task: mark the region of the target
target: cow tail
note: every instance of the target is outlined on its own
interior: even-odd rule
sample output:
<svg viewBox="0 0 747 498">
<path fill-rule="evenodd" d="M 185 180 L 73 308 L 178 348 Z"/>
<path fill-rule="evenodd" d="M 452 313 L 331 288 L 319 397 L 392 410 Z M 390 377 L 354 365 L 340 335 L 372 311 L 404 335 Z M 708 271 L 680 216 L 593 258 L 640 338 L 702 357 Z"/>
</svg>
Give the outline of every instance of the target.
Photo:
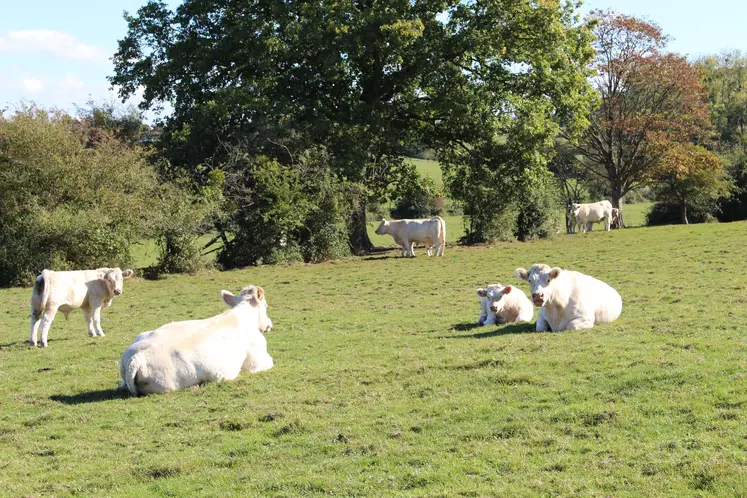
<svg viewBox="0 0 747 498">
<path fill-rule="evenodd" d="M 46 307 L 49 299 L 50 291 L 50 286 L 49 271 L 45 269 L 36 279 L 34 285 L 33 294 L 37 295 L 41 297 L 39 309 L 34 309 L 32 299 L 32 314 L 39 315 Z"/>
<path fill-rule="evenodd" d="M 130 360 L 127 365 L 124 377 L 124 380 L 130 393 L 135 396 L 139 395 L 136 383 L 136 378 L 141 366 L 140 363 L 140 356 L 136 353 Z"/>
<path fill-rule="evenodd" d="M 441 254 L 439 255 L 443 255 L 445 247 L 446 241 L 446 227 L 445 220 L 439 216 L 434 217 L 438 220 L 439 229 L 438 232 L 439 242 L 440 240 Z"/>
</svg>

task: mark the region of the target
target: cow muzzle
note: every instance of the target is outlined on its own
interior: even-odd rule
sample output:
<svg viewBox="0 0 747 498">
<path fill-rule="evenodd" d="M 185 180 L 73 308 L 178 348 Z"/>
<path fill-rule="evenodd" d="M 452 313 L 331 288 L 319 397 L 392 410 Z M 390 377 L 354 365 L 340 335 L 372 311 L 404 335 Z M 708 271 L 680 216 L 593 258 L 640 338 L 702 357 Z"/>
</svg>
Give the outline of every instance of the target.
<svg viewBox="0 0 747 498">
<path fill-rule="evenodd" d="M 538 307 L 542 307 L 544 303 L 544 294 L 542 293 L 532 293 L 532 301 L 534 305 Z"/>
<path fill-rule="evenodd" d="M 118 289 L 114 289 L 114 291 L 113 292 L 115 296 L 118 296 L 122 294 L 122 290 Z"/>
</svg>

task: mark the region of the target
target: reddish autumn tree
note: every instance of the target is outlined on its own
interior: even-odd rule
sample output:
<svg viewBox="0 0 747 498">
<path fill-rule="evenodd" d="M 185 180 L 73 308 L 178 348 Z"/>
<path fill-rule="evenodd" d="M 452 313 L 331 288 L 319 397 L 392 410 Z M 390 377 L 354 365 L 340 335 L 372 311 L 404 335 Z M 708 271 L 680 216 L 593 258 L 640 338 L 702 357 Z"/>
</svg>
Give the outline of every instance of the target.
<svg viewBox="0 0 747 498">
<path fill-rule="evenodd" d="M 601 105 L 591 114 L 591 123 L 578 145 L 577 152 L 583 157 L 582 166 L 607 183 L 614 207 L 620 209 L 619 225 L 623 227 L 622 202 L 626 194 L 649 183 L 652 178 L 652 172 L 666 151 L 674 144 L 681 144 L 700 141 L 711 128 L 701 70 L 679 55 L 664 52 L 668 39 L 657 25 L 634 17 L 607 11 L 595 11 L 591 16 L 596 20 L 595 65 L 598 74 L 592 82 L 599 95 Z"/>
</svg>

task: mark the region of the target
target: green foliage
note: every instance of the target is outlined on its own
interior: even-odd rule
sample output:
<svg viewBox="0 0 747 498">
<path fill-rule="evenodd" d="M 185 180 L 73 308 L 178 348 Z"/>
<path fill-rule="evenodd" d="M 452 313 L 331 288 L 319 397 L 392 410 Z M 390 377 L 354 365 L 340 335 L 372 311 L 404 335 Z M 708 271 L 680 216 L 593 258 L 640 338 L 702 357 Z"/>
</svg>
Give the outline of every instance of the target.
<svg viewBox="0 0 747 498">
<path fill-rule="evenodd" d="M 168 184 L 163 187 L 160 196 L 162 217 L 159 221 L 156 231 L 158 235 L 157 242 L 159 250 L 158 263 L 149 271 L 152 276 L 173 273 L 194 273 L 207 265 L 202 256 L 202 248 L 199 240 L 212 226 L 222 199 L 222 191 L 224 179 L 222 172 L 218 170 L 209 175 L 209 183 L 194 194 L 187 185 L 177 184 Z"/>
<path fill-rule="evenodd" d="M 727 150 L 734 147 L 747 151 L 747 57 L 738 51 L 734 51 L 706 57 L 699 61 L 705 72 L 706 76 L 704 82 L 709 94 L 708 101 L 712 120 L 719 134 L 719 145 L 722 150 Z"/>
<path fill-rule="evenodd" d="M 724 156 L 727 166 L 727 171 L 731 180 L 733 187 L 731 195 L 727 198 L 719 199 L 716 215 L 719 221 L 728 222 L 747 219 L 747 153 L 743 153 L 737 150 Z"/>
<path fill-rule="evenodd" d="M 545 238 L 559 233 L 564 224 L 559 215 L 564 205 L 562 199 L 560 187 L 555 179 L 548 175 L 544 178 L 539 179 L 518 203 L 518 215 L 516 227 L 516 238 L 520 241 L 524 241 L 539 238 Z"/>
<path fill-rule="evenodd" d="M 34 107 L 21 109 L 7 119 L 0 120 L 0 237 L 0 285 L 30 283 L 34 275 L 44 268 L 59 269 L 125 265 L 129 259 L 129 247 L 132 242 L 153 233 L 158 211 L 153 199 L 159 187 L 155 175 L 142 150 L 130 147 L 104 134 L 96 144 L 88 144 L 86 135 L 76 121 L 64 114 L 51 114 Z"/>
<path fill-rule="evenodd" d="M 217 261 L 225 268 L 261 264 L 269 264 L 300 259 L 311 262 L 317 262 L 349 254 L 344 228 L 346 205 L 344 199 L 345 187 L 332 176 L 327 162 L 328 157 L 323 150 L 307 150 L 295 164 L 287 165 L 265 156 L 250 156 L 234 148 L 231 161 L 221 166 L 226 174 L 227 218 L 223 224 L 224 230 L 234 235 L 226 241 Z"/>
<path fill-rule="evenodd" d="M 391 211 L 391 216 L 396 219 L 413 218 L 423 218 L 441 214 L 443 209 L 442 194 L 432 178 L 428 177 L 421 177 L 414 167 L 410 170 L 410 174 L 401 179 L 394 191 L 392 196 L 395 200 L 395 206 Z"/>
<path fill-rule="evenodd" d="M 506 4 L 498 2 L 360 2 L 277 0 L 231 3 L 230 7 L 213 0 L 186 0 L 173 12 L 162 2 L 150 1 L 133 16 L 126 16 L 128 32 L 114 57 L 115 73 L 109 80 L 120 87 L 123 98 L 144 87 L 144 109 L 165 100 L 175 103 L 160 144 L 172 165 L 199 179 L 207 164 L 223 164 L 230 160 L 226 151 L 239 144 L 252 161 L 294 164 L 293 156 L 312 147 L 325 147 L 332 176 L 349 185 L 347 230 L 350 246 L 356 251 L 371 247 L 365 228 L 367 203 L 384 201 L 405 172 L 401 157 L 411 144 L 438 150 L 449 168 L 482 168 L 485 162 L 506 180 L 501 194 L 456 198 L 473 206 L 507 196 L 521 187 L 522 170 L 542 168 L 546 159 L 540 151 L 562 124 L 573 136 L 587 125 L 587 107 L 592 98 L 586 65 L 592 56 L 590 28 L 579 21 L 573 3 L 519 1 Z M 228 253 L 239 257 L 235 265 L 258 260 L 253 244 L 265 245 L 264 239 L 239 239 Z M 455 152 L 462 147 L 488 154 L 470 159 Z M 451 187 L 454 192 L 472 192 L 474 183 Z M 298 224 L 291 213 L 283 213 L 290 227 Z M 488 226 L 491 217 L 475 220 L 476 226 Z M 507 143 L 494 140 L 502 133 L 512 137 Z M 268 229 L 267 238 L 278 239 L 278 230 Z M 469 181 L 469 173 L 452 177 Z M 277 193 L 292 190 L 279 184 Z M 473 238 L 486 238 L 482 231 Z"/>
<path fill-rule="evenodd" d="M 436 496 L 733 497 L 744 493 L 745 426 L 747 393 L 744 371 L 747 286 L 743 276 L 747 222 L 618 230 L 483 247 L 449 247 L 444 258 L 350 258 L 333 264 L 268 266 L 196 276 L 176 275 L 157 281 L 127 279 L 123 293 L 101 315 L 106 338 L 89 339 L 80 310 L 52 324 L 49 349 L 27 349 L 29 289 L 0 289 L 0 484 L 4 496 L 43 496 Z M 255 376 L 243 371 L 235 381 L 209 384 L 165 395 L 134 397 L 114 389 L 120 382 L 117 360 L 136 335 L 176 320 L 202 319 L 223 312 L 219 289 L 237 290 L 250 283 L 264 286 L 275 329 L 265 337 L 276 367 Z M 624 305 L 620 319 L 589 330 L 535 333 L 531 323 L 476 327 L 480 303 L 473 290 L 498 281 L 528 292 L 529 286 L 513 278 L 513 269 L 540 262 L 578 270 L 610 283 L 621 294 Z"/>
</svg>

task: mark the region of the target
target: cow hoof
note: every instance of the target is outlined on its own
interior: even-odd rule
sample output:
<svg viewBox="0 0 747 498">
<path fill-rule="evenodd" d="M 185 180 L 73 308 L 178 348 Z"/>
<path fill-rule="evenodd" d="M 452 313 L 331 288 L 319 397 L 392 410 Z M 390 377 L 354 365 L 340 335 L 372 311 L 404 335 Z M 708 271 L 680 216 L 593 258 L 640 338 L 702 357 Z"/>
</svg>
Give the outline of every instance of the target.
<svg viewBox="0 0 747 498">
<path fill-rule="evenodd" d="M 34 349 L 37 345 L 37 343 L 33 341 L 29 341 L 29 343 L 30 347 L 34 347 Z"/>
<path fill-rule="evenodd" d="M 96 334 L 91 332 L 88 332 L 89 337 L 95 337 Z"/>
<path fill-rule="evenodd" d="M 100 332 L 99 335 L 99 337 L 103 337 L 106 335 L 102 332 Z"/>
<path fill-rule="evenodd" d="M 46 343 L 42 343 L 42 347 L 45 348 L 49 347 L 48 346 L 48 344 Z"/>
</svg>

